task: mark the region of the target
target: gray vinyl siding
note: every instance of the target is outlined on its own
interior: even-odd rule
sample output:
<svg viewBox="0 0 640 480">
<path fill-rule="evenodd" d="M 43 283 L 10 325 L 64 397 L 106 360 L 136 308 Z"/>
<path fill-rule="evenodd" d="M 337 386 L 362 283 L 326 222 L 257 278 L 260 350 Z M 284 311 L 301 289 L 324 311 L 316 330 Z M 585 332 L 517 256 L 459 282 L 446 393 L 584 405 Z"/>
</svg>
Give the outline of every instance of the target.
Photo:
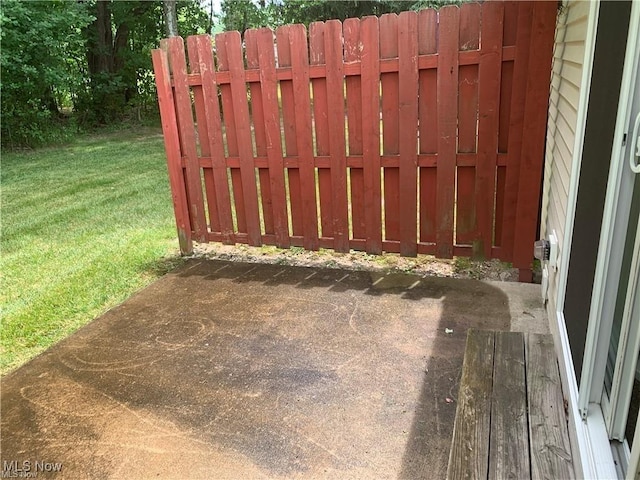
<svg viewBox="0 0 640 480">
<path fill-rule="evenodd" d="M 589 1 L 570 1 L 565 3 L 558 20 L 554 50 L 548 122 L 543 194 L 541 234 L 544 238 L 554 230 L 561 248 L 566 234 L 565 228 L 570 180 L 575 147 L 581 84 L 582 82 L 589 9 Z M 557 272 L 549 271 L 549 314 L 555 316 L 558 285 Z M 560 248 L 560 257 L 564 253 Z"/>
</svg>

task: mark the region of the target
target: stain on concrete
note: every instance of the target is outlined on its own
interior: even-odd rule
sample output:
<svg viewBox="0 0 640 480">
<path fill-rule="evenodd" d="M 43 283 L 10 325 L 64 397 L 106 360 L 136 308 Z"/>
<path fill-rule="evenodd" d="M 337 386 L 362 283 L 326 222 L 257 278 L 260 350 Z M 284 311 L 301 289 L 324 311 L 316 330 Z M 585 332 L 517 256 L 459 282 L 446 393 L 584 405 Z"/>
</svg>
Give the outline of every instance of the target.
<svg viewBox="0 0 640 480">
<path fill-rule="evenodd" d="M 416 276 L 192 260 L 1 380 L 2 461 L 61 462 L 64 468 L 57 475 L 40 472 L 40 477 L 76 478 L 444 478 L 456 406 L 455 402 L 467 328 L 510 329 L 509 299 L 501 290 L 480 281 Z"/>
</svg>

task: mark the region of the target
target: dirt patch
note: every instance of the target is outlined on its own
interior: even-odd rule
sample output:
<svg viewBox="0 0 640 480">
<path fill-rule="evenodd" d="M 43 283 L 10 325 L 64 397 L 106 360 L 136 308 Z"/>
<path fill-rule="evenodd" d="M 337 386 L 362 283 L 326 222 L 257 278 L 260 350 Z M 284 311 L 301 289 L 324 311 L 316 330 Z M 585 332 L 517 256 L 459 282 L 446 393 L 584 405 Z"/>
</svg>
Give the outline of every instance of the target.
<svg viewBox="0 0 640 480">
<path fill-rule="evenodd" d="M 403 257 L 397 254 L 370 255 L 365 252 L 352 251 L 348 253 L 339 253 L 325 249 L 314 252 L 307 251 L 300 247 L 293 247 L 284 250 L 273 246 L 254 247 L 245 245 L 225 245 L 213 243 L 209 244 L 195 244 L 192 258 L 214 259 L 231 261 L 341 269 L 359 271 L 393 271 L 411 273 L 425 277 L 430 276 L 518 282 L 518 270 L 510 264 L 498 260 L 478 261 L 463 257 L 456 257 L 452 259 L 438 259 L 430 255 L 419 255 L 415 258 Z"/>
</svg>

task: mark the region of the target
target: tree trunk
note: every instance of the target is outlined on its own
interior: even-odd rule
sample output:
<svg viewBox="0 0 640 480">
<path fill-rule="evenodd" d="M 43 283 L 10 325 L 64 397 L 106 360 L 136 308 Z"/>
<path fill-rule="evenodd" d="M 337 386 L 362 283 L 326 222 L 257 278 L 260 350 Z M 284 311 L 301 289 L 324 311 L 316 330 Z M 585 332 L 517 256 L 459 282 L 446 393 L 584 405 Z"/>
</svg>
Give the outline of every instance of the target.
<svg viewBox="0 0 640 480">
<path fill-rule="evenodd" d="M 111 72 L 113 68 L 113 59 L 112 55 L 113 41 L 113 37 L 111 23 L 111 18 L 110 1 L 100 0 L 96 3 L 96 18 L 93 23 L 89 28 L 88 49 L 87 59 L 90 74 Z"/>
<path fill-rule="evenodd" d="M 167 36 L 170 37 L 178 36 L 177 18 L 176 9 L 176 0 L 163 0 L 163 10 Z"/>
</svg>

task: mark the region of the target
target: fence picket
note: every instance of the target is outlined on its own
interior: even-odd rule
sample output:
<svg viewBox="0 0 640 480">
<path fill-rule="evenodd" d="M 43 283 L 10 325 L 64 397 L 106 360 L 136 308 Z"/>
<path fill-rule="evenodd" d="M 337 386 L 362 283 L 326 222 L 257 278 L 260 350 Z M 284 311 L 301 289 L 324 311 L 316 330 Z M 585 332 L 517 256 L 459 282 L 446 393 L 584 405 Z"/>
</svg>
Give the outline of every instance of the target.
<svg viewBox="0 0 640 480">
<path fill-rule="evenodd" d="M 418 122 L 418 105 L 416 98 L 418 91 L 418 64 L 417 60 L 418 48 L 416 40 L 418 32 L 418 20 L 417 13 L 409 11 L 400 13 L 398 21 L 399 79 L 399 155 L 399 203 L 401 207 L 400 212 L 400 254 L 404 256 L 417 256 L 417 144 Z"/>
<path fill-rule="evenodd" d="M 478 64 L 459 66 L 458 85 L 458 153 L 477 153 L 478 97 Z M 475 195 L 477 166 L 458 165 L 456 169 L 457 192 L 456 201 L 456 225 L 455 244 L 473 244 L 477 236 L 476 200 Z M 462 5 L 459 16 L 460 25 L 459 30 L 459 50 L 464 51 L 479 50 L 480 28 L 481 9 L 479 3 L 470 3 Z"/>
<path fill-rule="evenodd" d="M 157 88 L 161 121 L 167 159 L 168 175 L 171 188 L 174 213 L 181 252 L 188 254 L 192 252 L 192 228 L 190 223 L 188 205 L 186 201 L 186 191 L 184 173 L 181 163 L 181 157 L 179 137 L 173 92 L 171 87 L 168 57 L 166 49 L 162 48 L 153 51 L 152 56 Z M 166 44 L 164 41 L 162 46 L 166 48 Z"/>
<path fill-rule="evenodd" d="M 327 92 L 327 81 L 326 77 L 311 79 L 313 94 L 313 105 L 316 151 L 317 156 L 330 157 L 330 145 L 329 122 Z M 331 173 L 331 168 L 318 168 L 318 188 L 320 203 L 320 218 L 322 237 L 334 237 L 334 232 L 332 219 L 333 213 L 333 207 Z M 309 34 L 310 65 L 326 65 L 325 50 L 325 23 L 321 22 L 310 23 Z"/>
<path fill-rule="evenodd" d="M 514 61 L 503 59 L 501 67 L 500 104 L 498 132 L 498 154 L 503 154 L 507 161 L 497 167 L 496 182 L 496 198 L 494 243 L 500 250 L 500 258 L 511 258 L 504 244 L 508 229 L 513 227 L 507 224 L 505 215 L 506 201 L 507 171 L 514 163 L 509 162 L 508 149 L 510 130 L 510 121 L 514 74 Z M 503 38 L 503 46 L 515 46 L 518 32 L 518 2 L 508 0 L 504 5 Z"/>
<path fill-rule="evenodd" d="M 398 156 L 399 150 L 399 72 L 381 73 L 380 79 L 382 90 L 382 120 L 383 142 L 383 154 L 389 156 Z M 400 238 L 399 168 L 386 166 L 383 171 L 384 199 L 385 240 L 397 242 Z M 387 14 L 380 17 L 380 59 L 398 58 L 398 18 L 396 14 Z M 388 242 L 384 249 L 388 250 L 392 245 Z"/>
<path fill-rule="evenodd" d="M 251 82 L 249 85 L 250 99 L 250 108 L 255 145 L 255 153 L 256 157 L 267 157 L 267 144 L 261 84 L 258 82 Z M 270 180 L 268 168 L 258 168 L 258 172 L 260 191 L 260 196 L 265 234 L 271 235 L 274 234 L 274 226 L 272 196 L 270 189 Z M 257 30 L 252 29 L 245 32 L 244 40 L 247 65 L 247 69 L 259 69 L 259 64 L 257 40 Z"/>
<path fill-rule="evenodd" d="M 230 158 L 238 158 L 239 154 L 238 141 L 236 129 L 235 112 L 232 99 L 231 85 L 228 82 L 220 85 L 220 96 L 222 107 L 222 115 L 224 126 L 224 133 L 227 157 Z M 237 232 L 243 234 L 247 234 L 247 227 L 243 187 L 242 182 L 240 169 L 236 167 L 230 167 L 230 173 L 231 185 L 233 197 L 232 205 L 234 208 Z M 219 72 L 229 72 L 229 63 L 226 46 L 225 38 L 216 36 L 215 41 Z"/>
<path fill-rule="evenodd" d="M 531 282 L 533 257 L 530 249 L 536 234 L 539 206 L 540 185 L 542 178 L 542 171 L 550 79 L 557 5 L 553 2 L 535 2 L 533 8 L 532 29 L 527 81 L 527 96 L 524 115 L 527 132 L 522 141 L 520 176 L 514 242 L 513 265 L 520 270 L 520 281 Z"/>
<path fill-rule="evenodd" d="M 513 69 L 513 80 L 509 124 L 508 145 L 507 149 L 508 155 L 508 165 L 505 173 L 504 208 L 504 223 L 505 227 L 503 231 L 502 246 L 505 258 L 511 260 L 513 256 L 516 219 L 516 210 L 518 199 L 518 186 L 520 175 L 520 155 L 521 151 L 524 125 L 524 110 L 527 93 L 526 87 L 528 68 L 528 61 L 530 50 L 531 25 L 533 10 L 533 2 L 523 2 L 518 5 L 518 21 L 515 59 Z"/>
<path fill-rule="evenodd" d="M 437 96 L 438 94 L 438 130 L 439 134 L 438 143 L 437 178 L 437 237 L 436 255 L 441 258 L 453 258 L 453 227 L 455 194 L 457 107 L 459 21 L 459 8 L 454 6 L 447 6 L 439 10 Z"/>
<path fill-rule="evenodd" d="M 361 20 L 361 73 L 363 137 L 363 168 L 365 188 L 364 194 L 366 222 L 366 249 L 368 253 L 379 254 L 383 252 L 382 233 L 381 173 L 380 142 L 380 90 L 380 66 L 379 21 L 377 17 L 369 16 Z"/>
<path fill-rule="evenodd" d="M 206 242 L 206 227 L 203 196 L 201 186 L 201 178 L 192 112 L 184 45 L 183 39 L 179 37 L 174 37 L 167 40 L 170 57 L 170 64 L 173 75 L 175 87 L 175 98 L 178 128 L 180 136 L 180 142 L 186 162 L 186 176 L 187 194 L 191 223 L 195 240 L 202 242 Z"/>
<path fill-rule="evenodd" d="M 482 245 L 473 245 L 477 252 L 485 258 L 491 258 L 494 234 L 494 206 L 496 187 L 496 170 L 497 166 L 498 138 L 497 134 L 499 125 L 498 121 L 501 77 L 504 5 L 499 2 L 487 2 L 482 5 L 482 33 L 481 52 L 479 68 L 479 109 L 482 113 L 479 118 L 478 133 L 478 151 L 476 171 L 476 190 L 475 194 L 477 209 L 477 220 L 478 236 L 477 241 Z"/>
<path fill-rule="evenodd" d="M 268 159 L 270 190 L 272 197 L 275 238 L 275 242 L 278 247 L 287 248 L 290 244 L 284 172 L 284 164 L 281 139 L 280 118 L 280 110 L 278 104 L 277 82 L 274 47 L 273 43 L 274 35 L 271 29 L 265 28 L 257 31 L 257 43 L 263 106 L 267 142 L 266 149 Z"/>
<path fill-rule="evenodd" d="M 437 100 L 437 68 L 420 69 L 419 76 L 419 94 L 418 98 L 419 118 L 419 154 L 436 154 L 438 149 Z M 434 244 L 436 240 L 436 201 L 437 181 L 436 166 L 431 167 L 421 167 L 419 179 L 420 187 L 420 241 Z M 437 14 L 434 9 L 422 10 L 418 13 L 418 54 L 423 55 L 437 54 Z"/>
<path fill-rule="evenodd" d="M 291 53 L 292 74 L 298 154 L 298 167 L 300 179 L 300 184 L 303 219 L 303 246 L 310 251 L 319 249 L 318 237 L 315 169 L 312 142 L 310 97 L 309 86 L 310 81 L 309 72 L 309 65 L 306 28 L 302 25 L 292 25 L 289 31 L 289 40 L 294 48 Z"/>
<path fill-rule="evenodd" d="M 252 147 L 251 128 L 247 101 L 244 63 L 240 36 L 238 32 L 227 32 L 216 36 L 216 43 L 219 48 L 226 48 L 231 87 L 232 101 L 235 117 L 235 129 L 238 141 L 238 148 L 240 160 L 240 169 L 246 220 L 247 225 L 248 241 L 250 245 L 262 245 L 256 182 L 256 175 Z"/>
<path fill-rule="evenodd" d="M 327 85 L 329 125 L 330 132 L 331 178 L 333 200 L 332 201 L 332 215 L 334 238 L 334 249 L 339 252 L 349 252 L 349 241 L 348 207 L 347 188 L 347 170 L 345 146 L 345 113 L 342 34 L 342 23 L 337 20 L 328 20 L 325 27 L 325 46 Z"/>
<path fill-rule="evenodd" d="M 214 190 L 216 198 L 217 216 L 219 223 L 220 232 L 225 243 L 234 243 L 233 219 L 231 209 L 231 201 L 226 163 L 225 159 L 222 129 L 218 100 L 218 89 L 215 77 L 215 70 L 211 40 L 207 34 L 194 37 L 197 56 L 193 57 L 192 46 L 190 53 L 191 58 L 197 58 L 198 68 L 202 77 L 202 90 L 204 99 L 204 111 L 208 129 L 208 136 L 207 140 L 201 138 L 201 145 L 208 143 L 211 156 L 211 171 L 215 187 Z"/>
<path fill-rule="evenodd" d="M 347 76 L 345 81 L 346 90 L 348 145 L 349 156 L 363 156 L 362 115 L 362 105 L 361 76 Z M 353 238 L 360 239 L 366 239 L 365 196 L 364 169 L 351 167 L 349 171 L 351 198 L 351 221 Z M 345 63 L 360 61 L 360 19 L 352 18 L 344 21 L 343 25 L 344 45 L 344 59 Z M 373 121 L 368 118 L 368 122 Z"/>
<path fill-rule="evenodd" d="M 282 109 L 282 119 L 284 134 L 286 154 L 287 158 L 298 156 L 297 137 L 295 118 L 295 111 L 293 87 L 292 79 L 280 80 L 280 85 Z M 303 237 L 303 223 L 302 200 L 300 186 L 299 168 L 287 168 L 288 190 L 292 230 L 293 236 Z M 291 67 L 291 46 L 289 40 L 290 25 L 280 26 L 276 31 L 277 56 L 279 67 Z"/>
</svg>

